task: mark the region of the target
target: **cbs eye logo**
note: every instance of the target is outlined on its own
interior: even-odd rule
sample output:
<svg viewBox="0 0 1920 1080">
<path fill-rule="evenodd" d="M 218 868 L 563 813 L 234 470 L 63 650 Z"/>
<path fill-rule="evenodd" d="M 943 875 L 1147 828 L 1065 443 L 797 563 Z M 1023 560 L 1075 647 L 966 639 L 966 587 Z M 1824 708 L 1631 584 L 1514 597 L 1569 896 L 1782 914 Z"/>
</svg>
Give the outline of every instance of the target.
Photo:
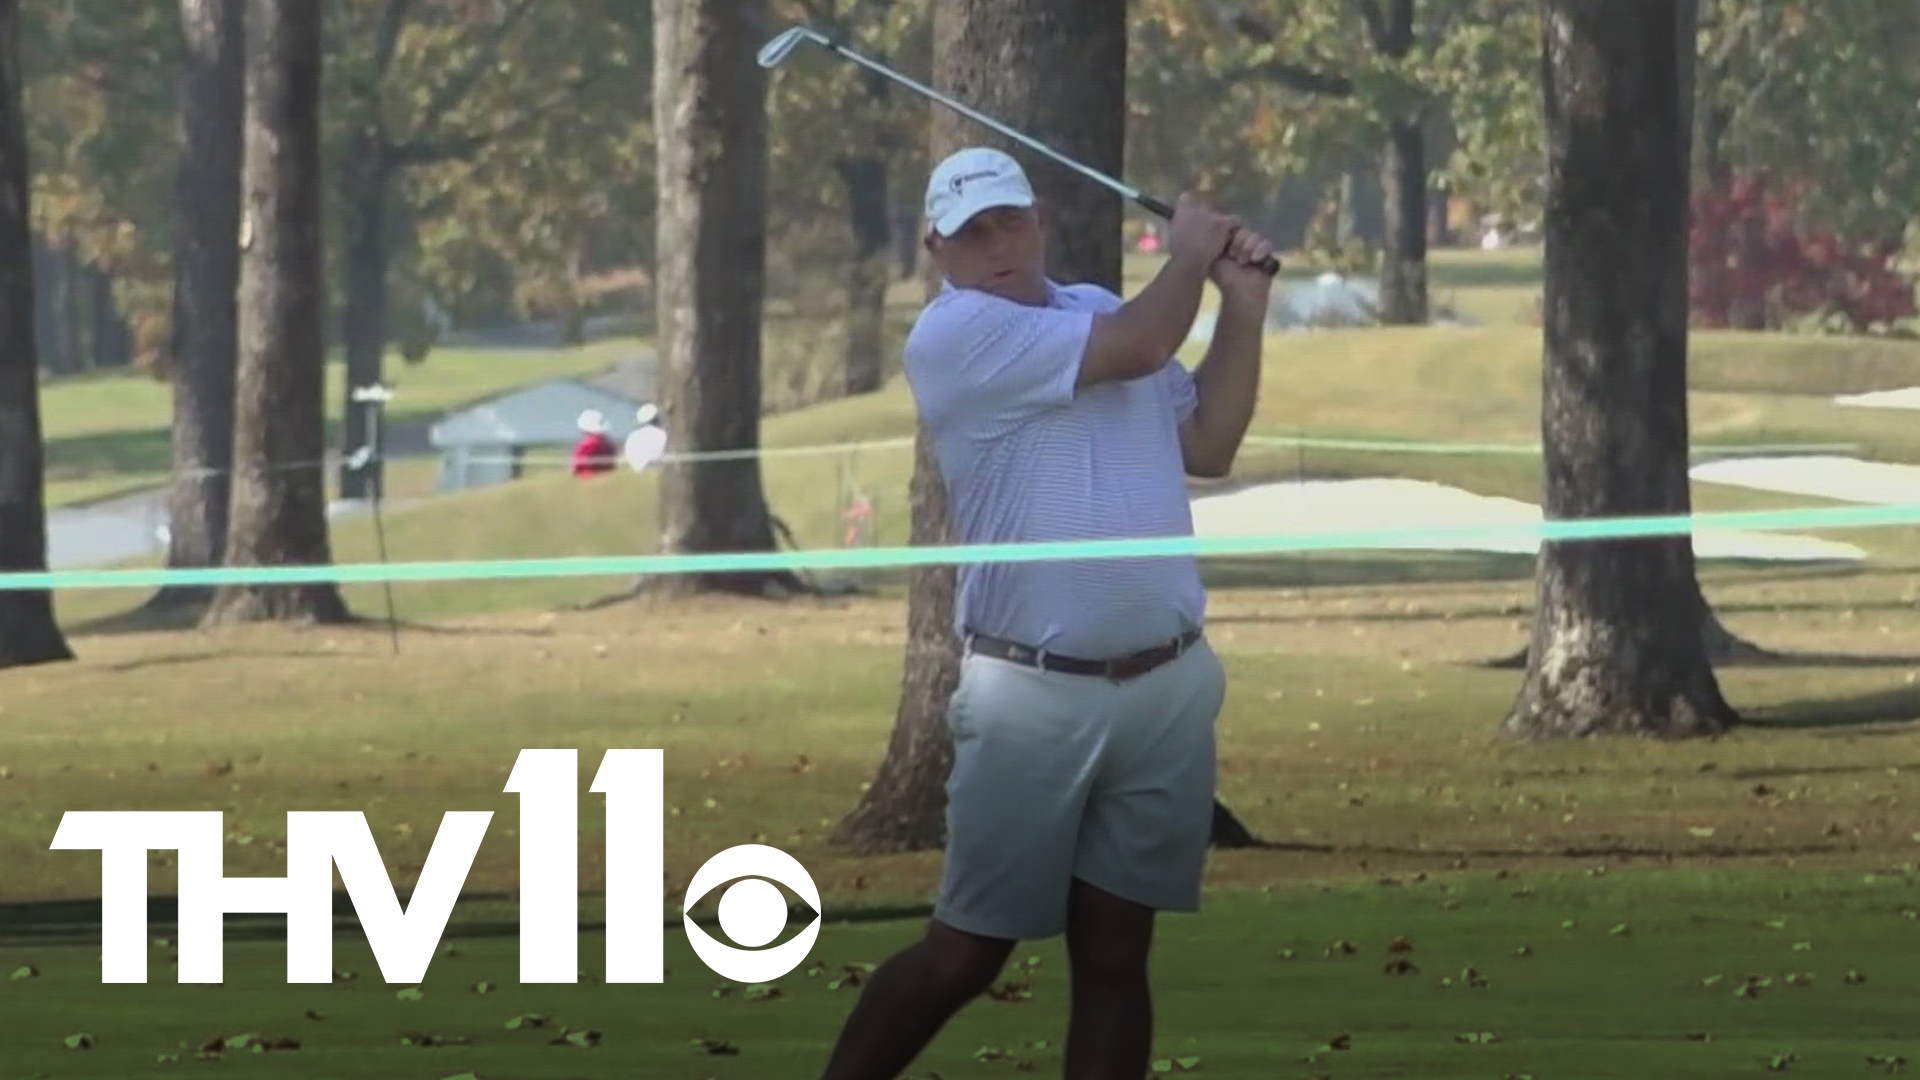
<svg viewBox="0 0 1920 1080">
<path fill-rule="evenodd" d="M 804 867 L 789 854 L 771 846 L 750 844 L 731 847 L 706 862 L 688 884 L 682 904 L 683 924 L 693 949 L 706 966 L 720 976 L 742 983 L 766 983 L 785 976 L 805 961 L 817 939 L 822 922 L 820 897 L 815 883 Z M 774 881 L 796 892 L 815 914 L 807 928 L 784 945 L 763 948 L 778 937 L 788 918 L 788 907 Z M 745 949 L 723 944 L 694 922 L 687 912 L 717 886 L 732 881 L 718 898 L 718 918 L 722 930 Z"/>
</svg>

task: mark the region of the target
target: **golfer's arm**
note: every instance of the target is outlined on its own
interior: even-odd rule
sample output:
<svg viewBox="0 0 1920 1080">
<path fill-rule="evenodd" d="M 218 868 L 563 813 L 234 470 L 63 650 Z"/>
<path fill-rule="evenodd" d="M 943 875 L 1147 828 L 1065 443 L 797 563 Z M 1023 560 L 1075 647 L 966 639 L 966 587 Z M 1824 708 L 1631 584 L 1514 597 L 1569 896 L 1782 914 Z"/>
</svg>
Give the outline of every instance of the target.
<svg viewBox="0 0 1920 1080">
<path fill-rule="evenodd" d="M 1252 419 L 1258 398 L 1266 304 L 1258 295 L 1224 293 L 1212 340 L 1202 362 L 1194 373 L 1197 407 L 1179 432 L 1185 468 L 1193 476 L 1217 478 L 1228 475 Z"/>
<path fill-rule="evenodd" d="M 1082 387 L 1101 382 L 1134 380 L 1156 373 L 1173 358 L 1185 341 L 1196 318 L 1209 267 L 1190 258 L 1170 258 L 1156 277 L 1145 289 L 1114 312 L 1095 316 L 1076 385 Z"/>
</svg>

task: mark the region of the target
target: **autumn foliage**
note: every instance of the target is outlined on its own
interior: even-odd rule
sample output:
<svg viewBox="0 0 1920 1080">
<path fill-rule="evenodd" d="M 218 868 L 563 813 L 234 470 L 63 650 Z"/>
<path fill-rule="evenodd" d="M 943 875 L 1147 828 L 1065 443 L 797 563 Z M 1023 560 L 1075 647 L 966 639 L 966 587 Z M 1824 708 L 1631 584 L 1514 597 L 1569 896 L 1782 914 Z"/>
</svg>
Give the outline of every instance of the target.
<svg viewBox="0 0 1920 1080">
<path fill-rule="evenodd" d="M 1807 213 L 1806 184 L 1775 181 L 1749 174 L 1697 193 L 1693 201 L 1689 242 L 1691 318 L 1696 326 L 1757 330 L 1782 329 L 1812 319 L 1825 326 L 1860 334 L 1887 330 L 1916 315 L 1915 283 L 1898 269 L 1899 240 L 1860 241 L 1839 236 Z"/>
</svg>

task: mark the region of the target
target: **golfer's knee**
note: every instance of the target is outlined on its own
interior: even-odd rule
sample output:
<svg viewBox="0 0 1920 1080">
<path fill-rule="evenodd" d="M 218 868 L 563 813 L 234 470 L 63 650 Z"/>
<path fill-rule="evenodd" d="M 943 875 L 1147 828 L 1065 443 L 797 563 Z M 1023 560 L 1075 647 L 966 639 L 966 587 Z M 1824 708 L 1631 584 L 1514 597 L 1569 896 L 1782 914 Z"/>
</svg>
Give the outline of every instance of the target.
<svg viewBox="0 0 1920 1080">
<path fill-rule="evenodd" d="M 1147 981 L 1149 973 L 1148 948 L 1143 944 L 1116 942 L 1110 945 L 1089 941 L 1086 948 L 1074 952 L 1070 959 L 1071 976 L 1076 984 L 1099 986 L 1129 986 Z"/>
<path fill-rule="evenodd" d="M 1015 942 L 969 935 L 943 926 L 936 926 L 922 943 L 925 976 L 940 996 L 960 1001 L 966 1001 L 985 993 L 1003 969 Z"/>
</svg>

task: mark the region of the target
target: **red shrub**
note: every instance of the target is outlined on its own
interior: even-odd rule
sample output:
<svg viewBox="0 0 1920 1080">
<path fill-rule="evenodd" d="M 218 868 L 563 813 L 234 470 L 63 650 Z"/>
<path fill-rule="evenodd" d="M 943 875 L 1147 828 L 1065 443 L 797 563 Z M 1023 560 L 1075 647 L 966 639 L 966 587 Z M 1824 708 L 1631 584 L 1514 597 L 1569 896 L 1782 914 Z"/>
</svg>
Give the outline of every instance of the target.
<svg viewBox="0 0 1920 1080">
<path fill-rule="evenodd" d="M 1806 184 L 1770 183 L 1760 177 L 1742 176 L 1718 188 L 1701 191 L 1694 197 L 1689 241 L 1692 321 L 1698 326 L 1760 330 L 1778 329 L 1811 316 L 1827 323 L 1837 318 L 1856 334 L 1885 328 L 1916 315 L 1915 284 L 1897 270 L 1898 242 L 1861 242 L 1844 239 L 1816 223 L 1802 209 Z"/>
</svg>

